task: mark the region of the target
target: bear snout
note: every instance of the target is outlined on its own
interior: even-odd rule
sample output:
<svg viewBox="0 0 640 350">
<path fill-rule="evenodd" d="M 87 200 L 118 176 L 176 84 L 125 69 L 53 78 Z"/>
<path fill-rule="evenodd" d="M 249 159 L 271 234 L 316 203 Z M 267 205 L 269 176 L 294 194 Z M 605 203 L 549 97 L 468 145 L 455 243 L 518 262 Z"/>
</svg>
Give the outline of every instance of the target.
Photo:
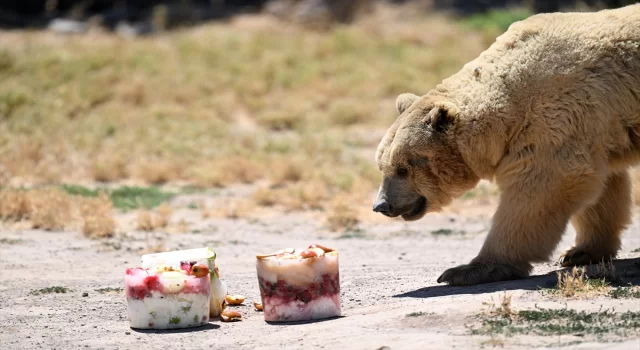
<svg viewBox="0 0 640 350">
<path fill-rule="evenodd" d="M 378 201 L 373 205 L 373 211 L 376 212 L 380 213 L 387 216 L 391 216 L 392 210 L 393 208 L 391 204 L 386 201 L 386 200 L 383 199 Z"/>
</svg>

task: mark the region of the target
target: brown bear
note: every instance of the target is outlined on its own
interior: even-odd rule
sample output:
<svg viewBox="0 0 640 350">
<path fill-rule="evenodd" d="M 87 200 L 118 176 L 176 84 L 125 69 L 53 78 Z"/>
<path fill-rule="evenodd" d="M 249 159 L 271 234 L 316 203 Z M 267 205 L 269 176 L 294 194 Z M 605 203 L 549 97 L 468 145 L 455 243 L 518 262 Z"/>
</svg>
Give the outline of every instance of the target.
<svg viewBox="0 0 640 350">
<path fill-rule="evenodd" d="M 495 181 L 501 192 L 499 204 L 486 240 L 478 255 L 467 264 L 448 269 L 437 280 L 454 285 L 468 285 L 528 277 L 534 262 L 548 261 L 570 222 L 577 231 L 575 246 L 563 253 L 562 266 L 584 265 L 614 258 L 620 248 L 620 236 L 631 220 L 631 186 L 628 168 L 640 162 L 640 3 L 618 9 L 587 13 L 556 13 L 535 15 L 514 24 L 477 58 L 423 96 L 402 93 L 395 102 L 400 115 L 386 133 L 376 152 L 376 162 L 384 175 L 373 210 L 391 217 L 401 216 L 406 220 L 419 220 L 425 213 L 437 211 L 485 179 Z"/>
</svg>

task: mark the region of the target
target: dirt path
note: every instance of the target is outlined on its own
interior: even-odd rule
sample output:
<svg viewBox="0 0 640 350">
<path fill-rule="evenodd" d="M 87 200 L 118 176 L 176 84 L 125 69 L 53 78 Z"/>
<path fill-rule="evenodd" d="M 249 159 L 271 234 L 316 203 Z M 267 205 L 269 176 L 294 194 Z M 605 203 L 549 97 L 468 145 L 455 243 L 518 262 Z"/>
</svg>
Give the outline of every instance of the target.
<svg viewBox="0 0 640 350">
<path fill-rule="evenodd" d="M 211 322 L 209 326 L 189 331 L 155 332 L 135 331 L 129 328 L 125 298 L 120 291 L 110 292 L 103 289 L 122 287 L 125 268 L 135 266 L 139 260 L 140 250 L 151 244 L 148 235 L 134 232 L 110 241 L 94 241 L 83 238 L 76 232 L 46 232 L 34 230 L 5 230 L 0 233 L 0 320 L 0 342 L 5 349 L 67 349 L 71 348 L 136 349 L 168 348 L 177 349 L 312 349 L 435 349 L 492 347 L 527 348 L 538 346 L 589 349 L 640 349 L 640 328 L 631 329 L 631 333 L 624 336 L 611 334 L 595 337 L 586 334 L 554 336 L 516 335 L 511 337 L 480 335 L 471 335 L 467 326 L 476 322 L 472 317 L 487 307 L 483 303 L 498 300 L 506 290 L 512 295 L 512 309 L 532 309 L 536 306 L 574 309 L 596 312 L 602 308 L 615 308 L 616 312 L 640 311 L 640 299 L 614 299 L 604 296 L 581 300 L 556 300 L 544 296 L 536 288 L 555 285 L 556 264 L 538 264 L 531 279 L 463 288 L 437 285 L 436 279 L 444 269 L 468 261 L 477 253 L 486 234 L 488 220 L 451 214 L 431 214 L 421 221 L 409 224 L 398 221 L 365 224 L 359 231 L 343 234 L 329 233 L 308 214 L 282 215 L 250 220 L 214 218 L 200 220 L 197 211 L 184 209 L 174 215 L 196 223 L 189 234 L 153 233 L 151 237 L 163 240 L 168 250 L 210 246 L 217 252 L 219 266 L 230 293 L 246 295 L 246 306 L 236 307 L 244 316 L 243 322 L 231 323 Z M 254 263 L 255 254 L 285 247 L 303 247 L 313 242 L 321 243 L 340 250 L 341 286 L 343 317 L 314 323 L 282 325 L 266 325 L 260 313 L 253 310 L 252 300 L 259 299 Z M 640 267 L 640 253 L 632 251 L 640 247 L 639 221 L 624 235 L 623 250 L 616 265 L 618 272 Z M 31 295 L 30 291 L 52 286 L 61 286 L 71 289 L 66 293 Z M 573 240 L 574 234 L 570 228 L 554 257 Z"/>
</svg>

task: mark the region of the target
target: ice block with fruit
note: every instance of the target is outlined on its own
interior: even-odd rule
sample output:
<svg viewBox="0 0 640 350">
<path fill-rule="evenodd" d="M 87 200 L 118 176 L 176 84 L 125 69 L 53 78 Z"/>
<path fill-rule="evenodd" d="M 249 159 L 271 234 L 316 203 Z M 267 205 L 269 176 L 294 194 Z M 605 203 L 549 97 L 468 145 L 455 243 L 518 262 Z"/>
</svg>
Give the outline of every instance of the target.
<svg viewBox="0 0 640 350">
<path fill-rule="evenodd" d="M 320 245 L 312 244 L 308 249 L 298 252 L 291 248 L 286 249 L 269 254 L 257 256 L 256 267 L 265 321 L 303 321 L 323 319 L 341 315 L 338 252 Z"/>
<path fill-rule="evenodd" d="M 174 269 L 179 269 L 185 265 L 202 264 L 206 265 L 209 269 L 210 273 L 210 311 L 209 316 L 212 318 L 220 316 L 224 306 L 225 296 L 227 292 L 227 287 L 220 279 L 219 271 L 215 263 L 216 253 L 208 247 L 167 252 L 149 254 L 143 255 L 141 261 L 143 268 L 155 269 L 159 267 L 171 267 Z"/>
<path fill-rule="evenodd" d="M 144 268 L 130 268 L 126 270 L 125 281 L 129 320 L 131 328 L 150 329 L 167 329 L 196 327 L 206 324 L 209 319 L 210 286 L 209 268 L 203 264 L 188 264 L 177 270 L 170 267 L 159 267 L 154 269 Z"/>
</svg>

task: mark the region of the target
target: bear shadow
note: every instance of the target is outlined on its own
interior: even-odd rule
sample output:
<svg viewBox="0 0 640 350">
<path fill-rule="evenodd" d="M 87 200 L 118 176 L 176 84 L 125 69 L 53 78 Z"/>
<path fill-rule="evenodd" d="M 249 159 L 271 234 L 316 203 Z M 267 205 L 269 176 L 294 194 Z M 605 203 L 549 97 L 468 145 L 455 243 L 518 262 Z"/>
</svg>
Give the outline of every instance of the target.
<svg viewBox="0 0 640 350">
<path fill-rule="evenodd" d="M 557 284 L 557 272 L 571 271 L 572 267 L 555 270 L 543 275 L 532 276 L 524 279 L 494 282 L 469 286 L 456 286 L 442 285 L 426 287 L 393 296 L 395 298 L 429 298 L 445 296 L 471 294 L 482 294 L 500 291 L 523 290 L 529 291 L 538 290 L 545 288 L 554 288 Z M 617 281 L 611 281 L 613 286 L 628 286 L 632 285 L 636 286 L 640 285 L 640 258 L 632 258 L 628 259 L 621 259 L 612 261 L 618 276 Z M 587 276 L 592 271 L 597 268 L 597 264 L 585 266 Z"/>
</svg>

